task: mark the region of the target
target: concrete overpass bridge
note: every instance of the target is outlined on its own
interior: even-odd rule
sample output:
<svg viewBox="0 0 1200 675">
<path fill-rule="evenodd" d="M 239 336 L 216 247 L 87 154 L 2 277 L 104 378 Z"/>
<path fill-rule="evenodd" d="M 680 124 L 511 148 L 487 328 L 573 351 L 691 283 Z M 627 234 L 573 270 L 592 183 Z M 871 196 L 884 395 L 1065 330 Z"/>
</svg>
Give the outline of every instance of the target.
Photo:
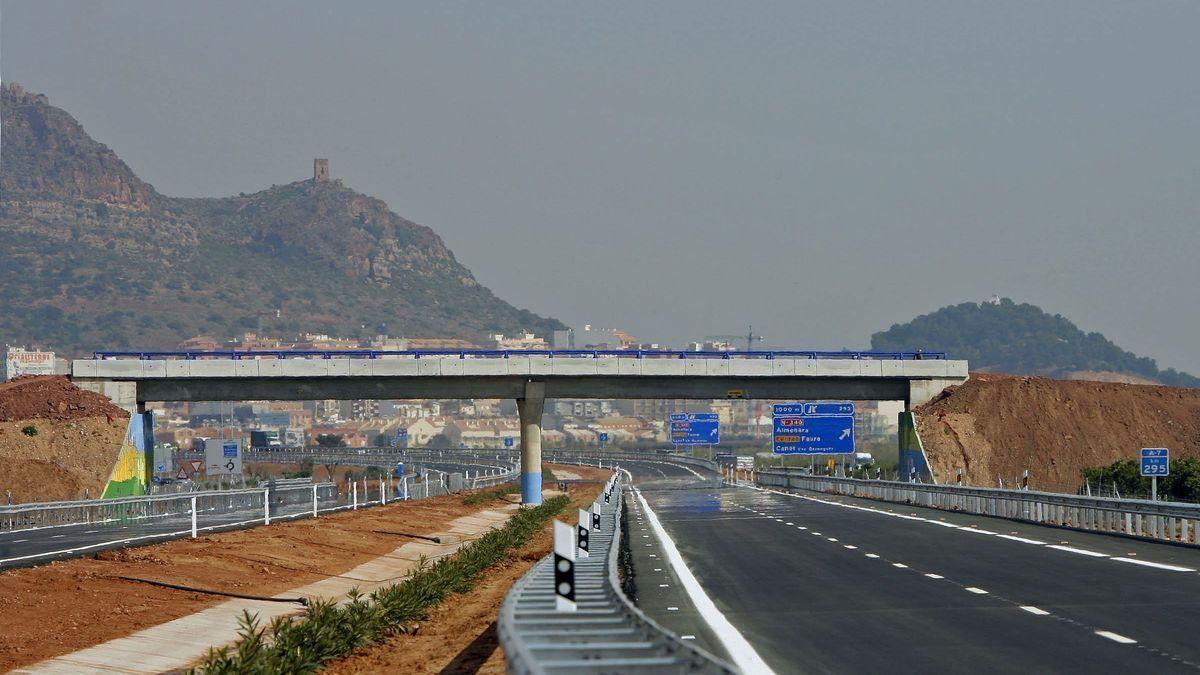
<svg viewBox="0 0 1200 675">
<path fill-rule="evenodd" d="M 523 501 L 540 502 L 541 420 L 546 398 L 848 400 L 901 400 L 908 408 L 926 402 L 944 388 L 967 380 L 968 362 L 949 359 L 942 353 L 781 351 L 716 352 L 630 351 L 360 351 L 95 352 L 93 358 L 72 361 L 71 378 L 81 387 L 106 394 L 120 405 L 144 414 L 146 401 L 233 401 L 254 400 L 515 398 L 520 416 Z"/>
</svg>

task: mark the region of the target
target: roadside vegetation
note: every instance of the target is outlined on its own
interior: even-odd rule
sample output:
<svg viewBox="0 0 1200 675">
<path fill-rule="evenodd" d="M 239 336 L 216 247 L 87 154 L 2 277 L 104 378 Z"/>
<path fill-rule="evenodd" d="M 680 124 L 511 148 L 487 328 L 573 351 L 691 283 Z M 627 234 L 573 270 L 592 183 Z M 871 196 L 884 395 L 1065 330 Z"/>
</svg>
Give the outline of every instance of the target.
<svg viewBox="0 0 1200 675">
<path fill-rule="evenodd" d="M 1106 466 L 1085 468 L 1083 472 L 1085 484 L 1080 486 L 1080 493 L 1090 491 L 1094 494 L 1106 496 L 1119 496 L 1129 498 L 1149 498 L 1151 491 L 1151 479 L 1140 475 L 1139 460 L 1125 459 Z M 1186 502 L 1200 502 L 1200 459 L 1182 458 L 1169 461 L 1169 475 L 1158 478 L 1158 495 L 1160 500 Z"/>
<path fill-rule="evenodd" d="M 240 640 L 233 646 L 211 651 L 207 659 L 192 672 L 207 674 L 254 673 L 312 673 L 329 661 L 409 630 L 409 623 L 423 619 L 429 610 L 451 595 L 470 591 L 486 569 L 501 562 L 526 542 L 569 503 L 570 498 L 562 494 L 537 507 L 520 511 L 502 528 L 490 531 L 455 554 L 431 564 L 424 561 L 402 582 L 375 591 L 368 595 L 352 594 L 347 603 L 339 605 L 334 601 L 315 601 L 301 615 L 276 618 L 266 628 L 248 611 L 241 619 Z"/>
</svg>

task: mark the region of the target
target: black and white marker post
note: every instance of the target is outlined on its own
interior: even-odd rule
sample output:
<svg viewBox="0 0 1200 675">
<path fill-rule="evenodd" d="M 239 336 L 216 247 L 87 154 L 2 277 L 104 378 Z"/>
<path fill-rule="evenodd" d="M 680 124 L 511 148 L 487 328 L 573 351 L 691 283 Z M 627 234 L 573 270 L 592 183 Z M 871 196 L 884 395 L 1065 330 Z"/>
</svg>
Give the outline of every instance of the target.
<svg viewBox="0 0 1200 675">
<path fill-rule="evenodd" d="M 591 511 L 591 519 L 592 529 L 598 532 L 601 528 L 601 515 L 600 517 L 601 508 L 598 503 L 593 503 Z"/>
<path fill-rule="evenodd" d="M 578 514 L 579 518 L 577 528 L 577 554 L 579 558 L 587 558 L 589 554 L 589 548 L 590 516 L 588 511 L 583 509 L 578 509 Z"/>
<path fill-rule="evenodd" d="M 554 580 L 556 604 L 556 610 L 562 612 L 575 612 L 577 608 L 575 597 L 575 551 L 574 532 L 569 524 L 554 520 Z"/>
</svg>

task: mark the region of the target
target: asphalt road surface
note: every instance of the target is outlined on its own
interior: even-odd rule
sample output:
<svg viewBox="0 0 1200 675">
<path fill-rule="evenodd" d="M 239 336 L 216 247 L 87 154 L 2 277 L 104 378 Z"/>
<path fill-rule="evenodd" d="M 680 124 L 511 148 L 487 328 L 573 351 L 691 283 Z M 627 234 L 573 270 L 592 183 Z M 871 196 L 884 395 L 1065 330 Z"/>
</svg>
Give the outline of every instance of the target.
<svg viewBox="0 0 1200 675">
<path fill-rule="evenodd" d="M 667 464 L 623 463 L 707 595 L 770 667 L 779 673 L 808 672 L 1178 672 L 1200 670 L 1200 551 L 1181 547 L 809 492 L 782 494 L 745 487 L 714 487 L 687 468 Z M 688 609 L 653 593 L 638 600 L 645 612 L 669 625 Z M 654 570 L 634 561 L 638 579 Z"/>
</svg>

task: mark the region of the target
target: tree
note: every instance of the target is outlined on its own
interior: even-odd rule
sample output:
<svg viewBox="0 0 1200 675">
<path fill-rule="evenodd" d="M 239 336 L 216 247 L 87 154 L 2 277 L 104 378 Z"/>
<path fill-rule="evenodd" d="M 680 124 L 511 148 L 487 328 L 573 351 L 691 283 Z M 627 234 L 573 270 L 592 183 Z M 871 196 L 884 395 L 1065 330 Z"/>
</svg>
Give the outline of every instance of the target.
<svg viewBox="0 0 1200 675">
<path fill-rule="evenodd" d="M 318 446 L 326 448 L 341 447 L 346 447 L 345 439 L 340 434 L 319 434 L 316 439 Z"/>
</svg>

